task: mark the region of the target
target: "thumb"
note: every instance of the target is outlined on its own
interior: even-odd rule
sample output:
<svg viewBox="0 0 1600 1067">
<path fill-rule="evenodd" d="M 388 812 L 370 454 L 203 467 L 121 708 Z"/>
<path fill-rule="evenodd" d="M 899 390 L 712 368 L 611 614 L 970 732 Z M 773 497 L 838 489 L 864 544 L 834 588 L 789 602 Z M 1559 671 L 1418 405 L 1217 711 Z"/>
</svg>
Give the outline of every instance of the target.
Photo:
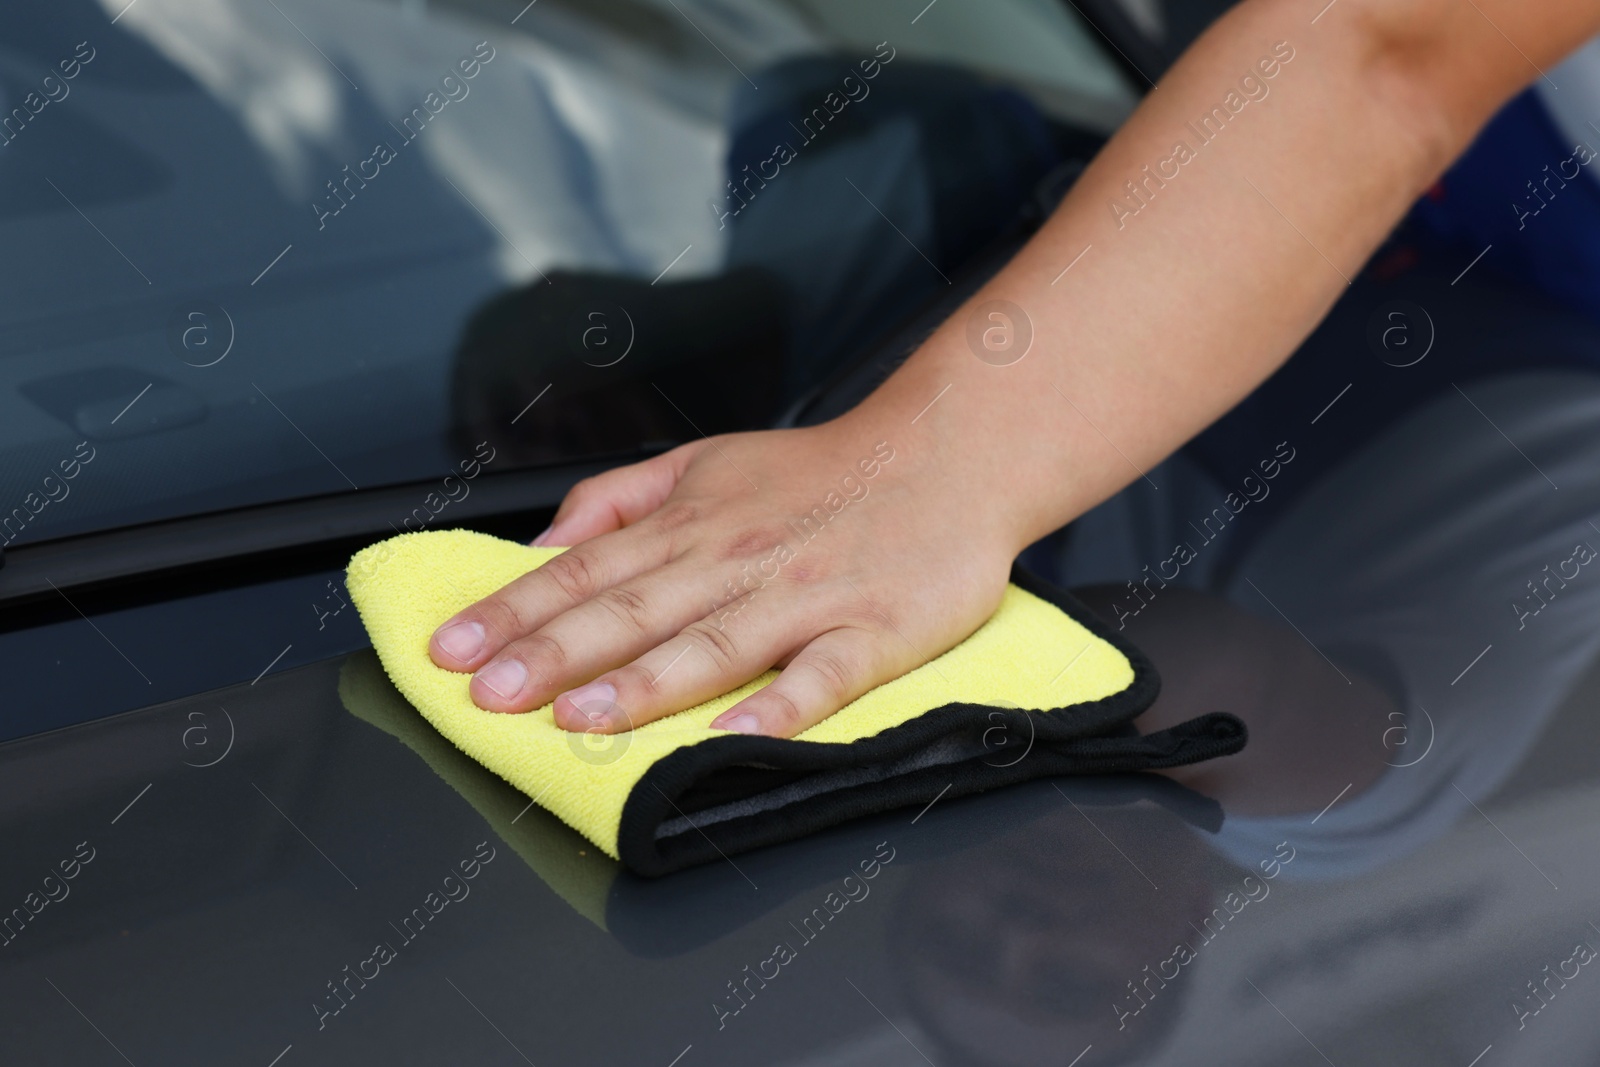
<svg viewBox="0 0 1600 1067">
<path fill-rule="evenodd" d="M 658 509 L 672 493 L 701 443 L 683 445 L 645 461 L 616 468 L 578 482 L 564 498 L 551 525 L 531 543 L 536 546 L 571 546 L 604 533 L 612 532 L 640 520 Z"/>
</svg>

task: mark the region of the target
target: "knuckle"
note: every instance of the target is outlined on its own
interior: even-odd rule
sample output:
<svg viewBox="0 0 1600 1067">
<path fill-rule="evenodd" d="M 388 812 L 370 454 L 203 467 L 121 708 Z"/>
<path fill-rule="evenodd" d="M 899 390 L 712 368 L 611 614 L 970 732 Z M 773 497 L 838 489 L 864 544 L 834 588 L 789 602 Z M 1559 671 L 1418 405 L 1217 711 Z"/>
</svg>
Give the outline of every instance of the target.
<svg viewBox="0 0 1600 1067">
<path fill-rule="evenodd" d="M 635 697 L 651 698 L 661 696 L 662 692 L 658 676 L 643 664 L 633 663 L 620 668 L 612 673 L 611 680 L 620 694 L 629 694 Z"/>
<path fill-rule="evenodd" d="M 841 703 L 850 695 L 855 674 L 854 666 L 837 653 L 829 650 L 818 650 L 807 659 L 808 667 L 830 700 Z"/>
<path fill-rule="evenodd" d="M 638 593 L 623 586 L 617 586 L 609 589 L 595 598 L 598 603 L 635 632 L 643 632 L 647 627 L 650 612 L 648 602 Z"/>
<path fill-rule="evenodd" d="M 763 715 L 772 723 L 787 731 L 795 731 L 807 725 L 807 719 L 802 708 L 786 693 L 774 687 L 769 687 L 763 693 L 764 703 L 768 706 Z"/>
<path fill-rule="evenodd" d="M 655 521 L 660 528 L 665 531 L 675 530 L 692 522 L 700 516 L 700 510 L 696 505 L 686 502 L 680 501 L 663 505 L 655 514 Z"/>
<path fill-rule="evenodd" d="M 540 568 L 565 596 L 574 602 L 590 598 L 596 592 L 599 584 L 598 569 L 577 550 L 570 550 L 555 557 Z"/>
<path fill-rule="evenodd" d="M 484 622 L 491 636 L 499 635 L 508 643 L 531 628 L 531 619 L 526 615 L 521 597 L 516 590 L 507 590 L 480 601 L 471 611 Z"/>
<path fill-rule="evenodd" d="M 738 659 L 738 644 L 722 627 L 705 620 L 689 625 L 683 634 L 709 655 L 719 669 L 728 670 L 736 666 Z"/>
<path fill-rule="evenodd" d="M 560 670 L 567 664 L 569 657 L 567 652 L 560 641 L 550 635 L 540 632 L 536 632 L 517 642 L 517 650 L 524 662 L 536 675 Z"/>
<path fill-rule="evenodd" d="M 805 561 L 801 560 L 783 568 L 782 576 L 787 580 L 798 585 L 813 584 L 819 580 L 829 575 L 816 561 Z"/>
<path fill-rule="evenodd" d="M 581 505 L 604 489 L 599 481 L 599 476 L 591 476 L 582 479 L 572 485 L 566 495 L 566 502 L 570 505 Z"/>
<path fill-rule="evenodd" d="M 723 558 L 729 560 L 741 559 L 750 556 L 766 553 L 783 543 L 783 534 L 776 525 L 761 525 L 743 531 L 728 541 L 722 552 Z"/>
<path fill-rule="evenodd" d="M 841 627 L 857 631 L 860 636 L 865 638 L 892 631 L 892 627 L 899 624 L 876 605 L 851 592 L 843 603 L 837 605 L 833 615 Z"/>
</svg>

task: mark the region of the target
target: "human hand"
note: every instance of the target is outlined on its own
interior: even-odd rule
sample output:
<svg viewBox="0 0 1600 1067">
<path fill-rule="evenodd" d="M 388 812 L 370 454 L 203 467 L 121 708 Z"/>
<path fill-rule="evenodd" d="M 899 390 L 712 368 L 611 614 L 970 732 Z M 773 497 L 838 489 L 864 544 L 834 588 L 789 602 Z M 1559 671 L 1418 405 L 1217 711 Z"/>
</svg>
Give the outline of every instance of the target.
<svg viewBox="0 0 1600 1067">
<path fill-rule="evenodd" d="M 474 703 L 490 711 L 520 713 L 554 702 L 554 722 L 566 730 L 611 733 L 628 730 L 718 696 L 779 665 L 780 677 L 724 712 L 712 725 L 737 732 L 792 737 L 869 690 L 910 670 L 958 643 L 986 620 L 999 604 L 1016 550 L 992 511 L 976 505 L 931 452 L 920 457 L 842 419 L 819 427 L 729 435 L 686 444 L 653 459 L 600 474 L 573 487 L 538 544 L 576 546 L 443 623 L 429 644 L 434 663 L 451 670 L 475 672 L 469 689 Z"/>
</svg>

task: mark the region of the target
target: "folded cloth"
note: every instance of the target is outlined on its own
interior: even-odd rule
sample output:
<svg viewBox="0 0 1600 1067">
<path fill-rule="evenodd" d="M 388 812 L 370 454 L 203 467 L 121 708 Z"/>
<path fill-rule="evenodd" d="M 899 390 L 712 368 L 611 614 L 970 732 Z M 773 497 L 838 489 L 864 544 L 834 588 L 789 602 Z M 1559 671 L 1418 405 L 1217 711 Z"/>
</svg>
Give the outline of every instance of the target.
<svg viewBox="0 0 1600 1067">
<path fill-rule="evenodd" d="M 804 835 L 855 817 L 1046 775 L 1119 772 L 1174 767 L 1239 751 L 1247 741 L 1244 724 L 1228 713 L 1212 713 L 1143 737 L 1129 723 L 1154 700 L 1160 684 L 1150 661 L 1066 594 L 1017 569 L 996 613 L 966 640 L 915 670 L 874 689 L 792 740 L 736 734 L 710 727 L 717 715 L 777 677 L 773 670 L 717 698 L 619 735 L 579 734 L 557 728 L 549 705 L 522 715 L 477 709 L 468 695 L 470 676 L 436 667 L 427 650 L 432 632 L 449 617 L 559 554 L 467 531 L 407 533 L 364 549 L 351 560 L 346 583 L 384 668 L 398 690 L 447 738 L 636 873 L 656 875 Z"/>
</svg>

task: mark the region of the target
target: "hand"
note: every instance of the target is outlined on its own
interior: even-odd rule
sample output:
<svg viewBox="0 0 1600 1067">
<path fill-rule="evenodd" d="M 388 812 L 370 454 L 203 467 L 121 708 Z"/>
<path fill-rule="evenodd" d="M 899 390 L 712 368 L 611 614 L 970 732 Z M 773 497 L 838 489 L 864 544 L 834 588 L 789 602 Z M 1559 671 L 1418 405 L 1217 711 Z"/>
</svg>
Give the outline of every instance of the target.
<svg viewBox="0 0 1600 1067">
<path fill-rule="evenodd" d="M 741 733 L 793 737 L 874 687 L 909 671 L 961 641 L 994 613 L 1018 547 L 937 459 L 931 437 L 919 433 L 898 445 L 842 420 L 819 427 L 732 435 L 687 444 L 650 460 L 601 474 L 576 485 L 537 544 L 576 546 L 444 623 L 429 643 L 433 661 L 446 669 L 475 672 L 469 691 L 475 703 L 490 711 L 520 713 L 554 702 L 554 722 L 567 730 L 615 733 L 642 725 L 732 690 L 776 665 L 784 669 L 774 682 L 725 711 L 712 725 Z"/>
</svg>

